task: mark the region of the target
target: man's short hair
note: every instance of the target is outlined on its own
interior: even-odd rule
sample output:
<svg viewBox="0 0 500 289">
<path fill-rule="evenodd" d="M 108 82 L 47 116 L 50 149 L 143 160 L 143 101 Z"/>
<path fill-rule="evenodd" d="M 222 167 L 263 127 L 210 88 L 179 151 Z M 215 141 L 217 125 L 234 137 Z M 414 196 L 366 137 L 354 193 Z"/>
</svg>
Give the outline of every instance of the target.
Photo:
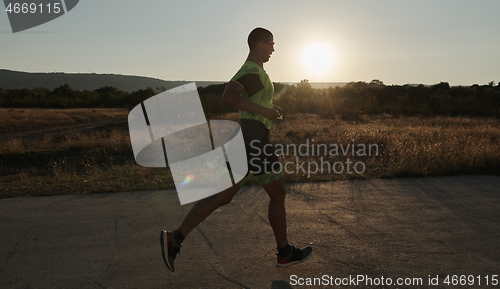
<svg viewBox="0 0 500 289">
<path fill-rule="evenodd" d="M 251 31 L 251 32 L 248 37 L 247 41 L 250 49 L 253 49 L 258 42 L 262 40 L 267 41 L 271 37 L 273 37 L 273 35 L 269 30 L 259 27 Z"/>
</svg>

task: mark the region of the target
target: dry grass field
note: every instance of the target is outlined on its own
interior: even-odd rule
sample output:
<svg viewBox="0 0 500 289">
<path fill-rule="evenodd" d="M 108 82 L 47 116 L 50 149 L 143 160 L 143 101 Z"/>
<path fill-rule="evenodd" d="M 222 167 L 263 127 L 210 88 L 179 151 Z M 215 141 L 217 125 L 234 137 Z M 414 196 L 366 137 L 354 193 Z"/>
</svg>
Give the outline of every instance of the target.
<svg viewBox="0 0 500 289">
<path fill-rule="evenodd" d="M 346 121 L 338 119 L 323 119 L 315 115 L 297 114 L 288 121 L 276 124 L 273 139 L 274 143 L 304 143 L 304 139 L 314 139 L 315 147 L 319 144 L 334 144 L 346 146 L 350 144 L 355 146 L 355 152 L 348 153 L 346 157 L 340 148 L 339 151 L 340 157 L 331 157 L 330 163 L 337 161 L 345 161 L 348 157 L 353 163 L 360 161 L 366 164 L 366 171 L 362 174 L 348 174 L 344 168 L 344 173 L 319 174 L 311 175 L 311 180 L 326 180 L 337 179 L 428 176 L 433 175 L 496 173 L 500 172 L 500 121 L 495 119 L 456 117 L 394 117 L 386 115 L 363 116 L 359 121 Z M 318 162 L 318 158 L 325 155 L 316 153 L 314 157 L 305 157 L 305 161 Z M 303 175 L 290 175 L 291 180 L 299 181 Z M 371 144 L 373 148 L 371 154 L 368 153 L 368 148 Z M 363 147 L 366 147 L 365 157 L 363 154 Z"/>
<path fill-rule="evenodd" d="M 110 121 L 127 118 L 128 112 L 126 109 L 93 108 L 93 109 L 84 108 L 66 109 L 54 109 L 32 108 L 27 109 L 11 108 L 0 108 L 0 135 L 30 131 L 45 130 L 53 130 L 57 128 L 61 128 L 78 125 L 106 121 Z"/>
<path fill-rule="evenodd" d="M 372 178 L 413 177 L 464 174 L 496 174 L 500 172 L 500 120 L 491 118 L 445 117 L 395 117 L 387 115 L 364 115 L 355 121 L 325 118 L 312 114 L 285 115 L 283 120 L 274 122 L 271 132 L 271 140 L 275 143 L 283 165 L 285 182 L 304 182 Z M 139 166 L 134 161 L 126 123 L 115 124 L 87 130 L 68 130 L 64 133 L 48 134 L 37 137 L 15 136 L 11 134 L 29 130 L 40 130 L 55 127 L 64 127 L 73 124 L 126 118 L 128 111 L 118 109 L 13 109 L 1 109 L 2 127 L 0 138 L 0 197 L 154 189 L 175 188 L 170 172 L 164 168 L 147 168 Z M 217 118 L 237 120 L 237 114 L 230 113 Z"/>
</svg>

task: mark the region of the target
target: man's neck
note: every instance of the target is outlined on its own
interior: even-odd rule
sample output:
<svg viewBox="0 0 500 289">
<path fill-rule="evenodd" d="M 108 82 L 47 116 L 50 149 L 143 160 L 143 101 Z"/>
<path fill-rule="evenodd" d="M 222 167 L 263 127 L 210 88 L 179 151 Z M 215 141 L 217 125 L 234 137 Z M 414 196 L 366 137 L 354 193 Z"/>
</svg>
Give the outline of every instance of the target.
<svg viewBox="0 0 500 289">
<path fill-rule="evenodd" d="M 263 62 L 262 58 L 257 55 L 250 52 L 246 60 L 247 62 L 250 61 L 255 63 L 261 67 L 263 68 Z"/>
</svg>

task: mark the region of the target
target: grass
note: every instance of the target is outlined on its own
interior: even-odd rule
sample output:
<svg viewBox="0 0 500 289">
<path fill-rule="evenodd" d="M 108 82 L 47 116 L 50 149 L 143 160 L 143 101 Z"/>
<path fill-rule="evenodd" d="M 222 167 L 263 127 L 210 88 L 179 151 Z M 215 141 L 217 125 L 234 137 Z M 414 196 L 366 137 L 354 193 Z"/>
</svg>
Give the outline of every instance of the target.
<svg viewBox="0 0 500 289">
<path fill-rule="evenodd" d="M 354 155 L 350 149 L 332 156 L 329 149 L 327 155 L 315 153 L 304 156 L 291 153 L 280 156 L 282 164 L 289 163 L 287 169 L 293 173 L 284 173 L 286 182 L 302 182 L 375 178 L 410 177 L 465 174 L 495 174 L 500 172 L 500 120 L 488 118 L 448 117 L 393 117 L 389 115 L 362 115 L 356 120 L 347 120 L 340 118 L 323 118 L 315 114 L 285 115 L 285 120 L 273 122 L 271 140 L 277 145 L 302 145 L 309 139 L 309 148 L 322 144 L 345 148 L 354 144 L 356 148 Z M 173 178 L 167 168 L 148 168 L 137 165 L 134 161 L 126 123 L 87 130 L 77 131 L 65 134 L 53 134 L 38 138 L 14 137 L 0 137 L 0 197 L 64 194 L 174 188 Z M 40 129 L 45 122 L 58 127 L 65 123 L 64 119 L 81 117 L 85 119 L 79 121 L 95 121 L 100 118 L 117 119 L 126 117 L 126 111 L 109 109 L 50 110 L 24 109 L 24 112 L 14 111 L 2 111 L 2 119 L 5 113 L 37 116 L 37 124 L 17 126 L 13 131 Z M 364 173 L 348 172 L 346 167 L 340 172 L 340 163 L 348 163 L 365 165 Z M 360 145 L 371 145 L 378 147 L 378 154 L 364 155 L 356 153 Z M 322 172 L 310 173 L 321 157 L 335 167 L 336 171 L 325 166 Z M 216 118 L 237 120 L 237 114 L 230 113 Z M 304 170 L 299 169 L 296 163 L 305 163 Z M 311 169 L 308 174 L 307 167 L 310 163 Z"/>
<path fill-rule="evenodd" d="M 5 134 L 39 130 L 46 129 L 52 129 L 60 127 L 66 127 L 75 125 L 123 119 L 127 119 L 128 111 L 125 109 L 105 109 L 101 108 L 87 109 L 82 108 L 68 109 L 54 109 L 32 108 L 27 109 L 9 108 L 0 108 L 0 134 Z"/>
<path fill-rule="evenodd" d="M 303 143 L 306 138 L 314 139 L 314 143 L 335 144 L 355 144 L 357 149 L 359 144 L 369 145 L 377 144 L 379 155 L 361 156 L 357 154 L 337 157 L 332 158 L 331 164 L 335 161 L 345 161 L 348 157 L 353 163 L 360 161 L 366 164 L 367 171 L 362 174 L 336 173 L 311 175 L 310 180 L 315 181 L 352 179 L 357 178 L 411 177 L 464 174 L 495 173 L 500 172 L 500 120 L 494 119 L 455 117 L 394 117 L 386 115 L 369 116 L 363 115 L 359 121 L 348 121 L 337 119 L 324 119 L 312 114 L 298 114 L 289 122 L 277 123 L 274 128 L 275 132 L 272 140 L 276 143 Z M 285 177 L 287 181 L 303 181 L 306 174 L 292 174 Z M 303 157 L 303 162 L 318 162 L 318 155 L 314 156 Z M 286 157 L 282 162 L 292 161 L 294 155 Z"/>
<path fill-rule="evenodd" d="M 98 192 L 106 191 L 152 189 L 168 187 L 173 187 L 172 178 L 165 169 L 139 167 L 134 161 L 126 124 L 116 126 L 85 131 L 77 131 L 62 135 L 50 135 L 35 139 L 5 138 L 0 141 L 0 154 L 3 158 L 0 162 L 0 178 L 2 185 L 0 192 L 0 197 Z"/>
</svg>

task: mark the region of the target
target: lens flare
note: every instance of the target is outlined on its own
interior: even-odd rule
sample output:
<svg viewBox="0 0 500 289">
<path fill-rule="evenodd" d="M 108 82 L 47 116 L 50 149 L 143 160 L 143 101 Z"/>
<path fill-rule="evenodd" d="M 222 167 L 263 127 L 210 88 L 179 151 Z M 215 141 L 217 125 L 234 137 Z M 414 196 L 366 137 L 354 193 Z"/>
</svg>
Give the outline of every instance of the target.
<svg viewBox="0 0 500 289">
<path fill-rule="evenodd" d="M 188 174 L 184 179 L 180 185 L 181 188 L 185 186 L 191 182 L 195 179 L 195 176 L 193 174 L 189 173 Z"/>
</svg>

